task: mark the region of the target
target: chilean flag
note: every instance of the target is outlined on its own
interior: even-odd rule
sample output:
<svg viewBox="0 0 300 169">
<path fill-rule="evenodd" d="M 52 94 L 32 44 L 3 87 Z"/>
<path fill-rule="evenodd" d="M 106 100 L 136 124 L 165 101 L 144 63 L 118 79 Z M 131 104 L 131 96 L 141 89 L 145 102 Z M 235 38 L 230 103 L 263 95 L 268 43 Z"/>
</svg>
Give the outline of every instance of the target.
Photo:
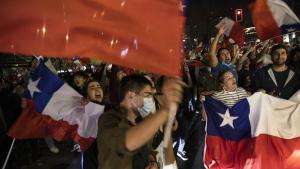
<svg viewBox="0 0 300 169">
<path fill-rule="evenodd" d="M 300 169 L 300 98 L 300 89 L 292 101 L 281 99 L 262 93 L 256 93 L 249 97 L 240 101 L 234 107 L 229 108 L 220 102 L 210 97 L 206 98 L 204 104 L 207 116 L 206 132 L 207 130 L 205 151 L 204 162 L 207 168 L 215 168 L 219 169 L 223 168 L 246 169 L 244 168 L 255 169 Z"/>
<path fill-rule="evenodd" d="M 252 12 L 252 17 L 253 25 L 254 23 L 256 29 L 257 35 L 262 41 L 272 38 L 276 38 L 277 42 L 281 40 L 280 35 L 285 34 L 292 32 L 299 31 L 300 29 L 300 20 L 284 1 L 280 0 L 255 0 L 257 1 L 253 4 L 252 4 L 250 8 Z"/>
<path fill-rule="evenodd" d="M 182 58 L 181 53 L 182 41 L 182 37 L 184 18 L 179 9 L 184 10 L 186 3 L 180 5 L 181 0 L 70 0 L 25 0 L 2 0 L 0 7 L 0 52 L 13 53 L 28 55 L 40 55 L 57 58 L 72 58 L 75 56 L 105 61 L 107 63 L 116 64 L 121 66 L 144 70 L 170 76 L 177 76 L 181 75 L 181 68 Z M 162 67 L 160 63 L 165 63 Z"/>
<path fill-rule="evenodd" d="M 19 139 L 34 138 L 42 138 L 50 136 L 59 141 L 71 138 L 80 145 L 80 149 L 83 151 L 87 149 L 93 142 L 97 135 L 98 121 L 99 116 L 104 112 L 104 106 L 90 102 L 85 105 L 81 104 L 82 99 L 83 97 L 61 79 L 60 79 L 46 66 L 45 62 L 40 62 L 40 63 L 31 76 L 28 83 L 27 88 L 25 95 L 29 96 L 26 100 L 27 107 L 23 109 L 21 115 L 10 129 L 8 133 L 9 136 Z"/>
<path fill-rule="evenodd" d="M 232 39 L 241 46 L 242 46 L 245 40 L 244 37 L 244 27 L 238 23 L 227 17 L 224 17 L 216 26 L 217 30 L 223 23 L 225 26 L 225 30 L 224 34 Z"/>
</svg>

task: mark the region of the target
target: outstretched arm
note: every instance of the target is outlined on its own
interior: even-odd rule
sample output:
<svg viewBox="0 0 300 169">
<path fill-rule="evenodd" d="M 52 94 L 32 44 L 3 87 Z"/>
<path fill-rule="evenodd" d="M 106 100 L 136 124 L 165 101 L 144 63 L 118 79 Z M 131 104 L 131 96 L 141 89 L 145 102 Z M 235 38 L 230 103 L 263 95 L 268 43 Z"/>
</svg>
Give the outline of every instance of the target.
<svg viewBox="0 0 300 169">
<path fill-rule="evenodd" d="M 218 59 L 216 55 L 217 46 L 219 39 L 224 32 L 225 30 L 225 26 L 224 24 L 220 26 L 219 30 L 214 39 L 209 50 L 208 59 L 209 59 L 209 63 L 211 67 L 216 67 L 218 63 Z"/>
<path fill-rule="evenodd" d="M 253 51 L 257 48 L 254 46 L 252 47 L 238 60 L 237 65 L 237 69 L 236 67 L 237 71 L 240 71 L 242 68 L 244 62 L 248 59 L 248 55 L 252 52 L 255 52 Z"/>
<path fill-rule="evenodd" d="M 181 102 L 182 96 L 182 87 L 184 84 L 181 80 L 177 79 L 169 79 L 164 83 L 163 90 L 163 107 L 157 112 L 154 115 L 150 116 L 140 123 L 133 127 L 128 130 L 127 130 L 125 138 L 125 145 L 126 147 L 129 151 L 133 151 L 139 148 L 149 141 L 163 124 L 168 120 L 169 113 L 170 107 L 173 104 L 177 104 Z"/>
</svg>

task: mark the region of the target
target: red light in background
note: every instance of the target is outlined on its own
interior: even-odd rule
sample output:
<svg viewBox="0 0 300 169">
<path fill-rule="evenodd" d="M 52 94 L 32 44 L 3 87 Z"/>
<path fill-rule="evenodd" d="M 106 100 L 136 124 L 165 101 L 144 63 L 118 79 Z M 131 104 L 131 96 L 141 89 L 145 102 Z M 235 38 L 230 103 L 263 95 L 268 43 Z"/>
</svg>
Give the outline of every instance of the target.
<svg viewBox="0 0 300 169">
<path fill-rule="evenodd" d="M 243 9 L 236 9 L 235 12 L 235 18 L 236 22 L 242 22 L 243 20 Z"/>
</svg>

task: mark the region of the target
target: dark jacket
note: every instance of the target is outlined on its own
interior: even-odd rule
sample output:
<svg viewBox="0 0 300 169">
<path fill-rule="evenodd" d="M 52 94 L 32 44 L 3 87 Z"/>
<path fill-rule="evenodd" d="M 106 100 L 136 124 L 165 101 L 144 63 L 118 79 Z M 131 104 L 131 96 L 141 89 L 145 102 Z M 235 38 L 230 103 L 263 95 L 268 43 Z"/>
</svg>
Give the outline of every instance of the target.
<svg viewBox="0 0 300 169">
<path fill-rule="evenodd" d="M 276 79 L 274 73 L 270 65 L 257 71 L 254 78 L 254 87 L 255 91 L 262 88 L 262 89 L 266 90 L 267 94 L 274 91 L 274 96 L 285 99 L 289 99 L 296 91 L 300 89 L 300 76 L 299 71 L 289 69 L 288 75 L 284 84 L 284 86 L 281 90 L 277 85 Z"/>
<path fill-rule="evenodd" d="M 126 110 L 120 107 L 117 107 L 105 112 L 100 118 L 98 124 L 98 132 L 97 145 L 99 154 L 98 155 L 98 162 L 99 164 L 98 169 L 144 169 L 149 163 L 147 155 L 150 150 L 148 151 L 147 145 L 135 151 L 128 151 L 125 146 L 125 135 L 127 130 L 133 126 L 127 119 L 127 114 Z"/>
</svg>

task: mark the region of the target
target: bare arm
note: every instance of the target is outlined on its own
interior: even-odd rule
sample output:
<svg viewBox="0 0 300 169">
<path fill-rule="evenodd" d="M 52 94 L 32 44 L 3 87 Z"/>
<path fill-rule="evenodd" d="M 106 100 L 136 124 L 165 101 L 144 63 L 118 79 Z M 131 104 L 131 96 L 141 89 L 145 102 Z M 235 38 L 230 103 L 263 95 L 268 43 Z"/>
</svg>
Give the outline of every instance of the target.
<svg viewBox="0 0 300 169">
<path fill-rule="evenodd" d="M 263 47 L 263 48 L 260 53 L 257 54 L 255 59 L 255 63 L 257 63 L 264 55 L 265 54 L 267 53 L 269 45 L 270 45 L 270 43 L 268 40 Z"/>
<path fill-rule="evenodd" d="M 216 67 L 218 63 L 218 59 L 216 55 L 217 44 L 218 44 L 219 39 L 223 33 L 224 33 L 225 29 L 224 25 L 221 25 L 218 32 L 215 37 L 213 41 L 209 50 L 208 59 L 209 59 L 209 63 L 211 67 Z"/>
<path fill-rule="evenodd" d="M 181 101 L 182 95 L 182 87 L 184 84 L 181 80 L 175 79 L 170 79 L 165 82 L 165 83 L 163 87 L 163 95 L 164 93 L 163 102 L 163 107 L 157 112 L 153 115 L 143 121 L 135 126 L 131 128 L 126 132 L 125 141 L 125 145 L 128 150 L 131 151 L 135 150 L 142 146 L 150 140 L 158 130 L 160 127 L 162 125 L 167 121 L 170 107 L 171 104 L 177 104 Z"/>
<path fill-rule="evenodd" d="M 233 53 L 231 57 L 232 57 L 232 60 L 231 62 L 234 66 L 238 61 L 239 59 L 240 61 L 239 54 L 238 50 L 239 52 L 238 48 L 234 47 L 233 47 L 232 51 L 233 49 Z"/>
<path fill-rule="evenodd" d="M 252 52 L 255 50 L 255 46 L 253 47 L 252 47 L 238 60 L 237 67 L 237 71 L 240 71 L 242 68 L 242 66 L 245 61 L 248 57 L 247 56 Z"/>
<path fill-rule="evenodd" d="M 189 88 L 193 86 L 193 84 L 189 69 L 188 65 L 187 64 L 185 60 L 184 62 L 184 72 L 187 78 L 187 83 L 186 81 L 188 88 L 189 86 Z"/>
</svg>

